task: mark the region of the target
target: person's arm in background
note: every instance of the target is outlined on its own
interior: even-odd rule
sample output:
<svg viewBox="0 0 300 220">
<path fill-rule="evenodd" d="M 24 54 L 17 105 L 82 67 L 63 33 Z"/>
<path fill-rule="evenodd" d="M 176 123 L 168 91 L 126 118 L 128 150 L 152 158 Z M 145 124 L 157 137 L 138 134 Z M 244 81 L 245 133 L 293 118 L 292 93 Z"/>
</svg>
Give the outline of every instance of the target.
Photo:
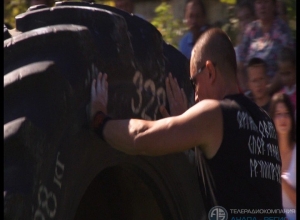
<svg viewBox="0 0 300 220">
<path fill-rule="evenodd" d="M 288 197 L 295 206 L 296 206 L 296 175 L 297 177 L 296 170 L 296 146 L 295 144 L 292 154 L 292 156 L 289 168 L 287 172 L 282 174 L 281 176 L 282 184 L 282 190 L 286 193 Z"/>
<path fill-rule="evenodd" d="M 296 206 L 296 189 L 292 186 L 291 186 L 283 177 L 281 182 L 282 184 L 282 190 L 285 191 L 285 192 L 293 204 Z"/>
<path fill-rule="evenodd" d="M 191 52 L 188 47 L 188 35 L 186 34 L 180 39 L 179 44 L 179 51 L 188 59 L 190 59 L 190 54 Z"/>
</svg>

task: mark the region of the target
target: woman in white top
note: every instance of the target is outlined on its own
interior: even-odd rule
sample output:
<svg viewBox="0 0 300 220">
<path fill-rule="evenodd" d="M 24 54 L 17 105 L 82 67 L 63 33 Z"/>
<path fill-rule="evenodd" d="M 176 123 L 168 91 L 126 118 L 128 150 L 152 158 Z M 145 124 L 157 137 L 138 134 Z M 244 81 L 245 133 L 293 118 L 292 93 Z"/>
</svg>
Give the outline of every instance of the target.
<svg viewBox="0 0 300 220">
<path fill-rule="evenodd" d="M 281 93 L 277 93 L 272 97 L 270 107 L 269 113 L 274 122 L 276 128 L 280 151 L 282 163 L 282 193 L 283 207 L 286 213 L 286 217 L 290 220 L 296 219 L 296 131 L 295 133 L 296 126 L 292 104 L 287 94 Z"/>
</svg>

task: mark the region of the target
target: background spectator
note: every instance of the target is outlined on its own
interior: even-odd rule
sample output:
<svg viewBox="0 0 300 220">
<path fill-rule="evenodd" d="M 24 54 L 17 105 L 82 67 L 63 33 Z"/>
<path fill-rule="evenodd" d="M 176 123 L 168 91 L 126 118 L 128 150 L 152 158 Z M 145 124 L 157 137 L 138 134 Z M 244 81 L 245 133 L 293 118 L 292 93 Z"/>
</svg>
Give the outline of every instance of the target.
<svg viewBox="0 0 300 220">
<path fill-rule="evenodd" d="M 276 93 L 272 98 L 270 108 L 270 115 L 274 122 L 276 128 L 282 164 L 282 193 L 283 209 L 296 209 L 296 129 L 293 108 L 289 98 L 286 94 L 282 93 Z M 286 213 L 287 219 L 292 220 L 296 219 L 296 213 Z"/>
<path fill-rule="evenodd" d="M 250 92 L 249 96 L 258 106 L 262 108 L 267 112 L 269 112 L 270 101 L 270 97 L 267 90 L 268 77 L 266 73 L 267 69 L 267 65 L 264 60 L 263 60 L 259 58 L 252 58 L 249 62 L 247 66 L 247 71 L 248 85 Z"/>
<path fill-rule="evenodd" d="M 254 10 L 253 3 L 248 0 L 242 0 L 244 1 L 240 1 L 236 6 L 236 16 L 238 20 L 238 24 L 236 40 L 236 44 L 234 48 L 237 54 L 237 50 L 238 46 L 242 41 L 243 34 L 248 23 L 253 22 L 251 21 L 255 20 L 255 14 Z M 237 58 L 237 62 L 239 61 Z"/>
<path fill-rule="evenodd" d="M 119 9 L 127 12 L 131 14 L 134 14 L 139 17 L 145 19 L 142 15 L 138 14 L 135 14 L 134 11 L 134 0 L 114 0 L 115 6 L 115 7 Z"/>
<path fill-rule="evenodd" d="M 245 82 L 245 64 L 253 57 L 258 57 L 266 61 L 268 67 L 267 74 L 269 76 L 270 82 L 268 83 L 274 83 L 273 78 L 278 70 L 277 61 L 277 53 L 283 46 L 294 47 L 294 41 L 292 36 L 291 31 L 286 22 L 277 16 L 276 15 L 276 0 L 255 0 L 254 3 L 256 15 L 258 19 L 248 24 L 243 36 L 242 42 L 238 48 L 237 52 L 239 61 L 238 66 L 239 67 L 238 76 L 241 89 L 245 91 L 248 89 Z"/>
<path fill-rule="evenodd" d="M 127 12 L 129 13 L 133 13 L 134 11 L 134 5 L 133 0 L 114 0 L 115 4 L 115 7 L 122 10 Z"/>
<path fill-rule="evenodd" d="M 238 20 L 239 26 L 239 30 L 237 38 L 237 44 L 241 43 L 243 35 L 244 30 L 245 32 L 245 27 L 246 27 L 248 23 L 249 23 L 256 19 L 255 14 L 253 3 L 248 0 L 241 0 L 236 6 L 236 17 Z"/>
<path fill-rule="evenodd" d="M 179 49 L 189 60 L 191 57 L 191 52 L 193 47 L 197 40 L 201 35 L 204 32 L 209 28 L 209 26 L 206 22 L 206 11 L 203 2 L 200 0 L 191 0 L 186 3 L 185 12 L 185 21 L 188 28 L 188 32 L 183 36 L 179 43 Z"/>
</svg>

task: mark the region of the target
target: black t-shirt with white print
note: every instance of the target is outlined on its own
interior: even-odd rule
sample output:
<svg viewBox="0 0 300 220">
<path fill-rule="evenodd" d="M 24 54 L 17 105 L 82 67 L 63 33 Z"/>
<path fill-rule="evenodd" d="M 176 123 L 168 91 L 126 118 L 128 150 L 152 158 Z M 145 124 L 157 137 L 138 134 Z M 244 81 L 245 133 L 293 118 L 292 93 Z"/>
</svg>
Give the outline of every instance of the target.
<svg viewBox="0 0 300 220">
<path fill-rule="evenodd" d="M 275 127 L 272 120 L 266 112 L 262 110 L 254 103 L 242 94 L 237 94 L 225 97 L 221 102 L 221 106 L 223 117 L 223 139 L 220 147 L 215 156 L 211 159 L 204 159 L 211 173 L 213 182 L 213 190 L 218 205 L 224 207 L 229 215 L 228 219 L 243 217 L 254 217 L 264 220 L 265 216 L 274 217 L 285 217 L 282 213 L 281 174 L 281 160 Z"/>
</svg>

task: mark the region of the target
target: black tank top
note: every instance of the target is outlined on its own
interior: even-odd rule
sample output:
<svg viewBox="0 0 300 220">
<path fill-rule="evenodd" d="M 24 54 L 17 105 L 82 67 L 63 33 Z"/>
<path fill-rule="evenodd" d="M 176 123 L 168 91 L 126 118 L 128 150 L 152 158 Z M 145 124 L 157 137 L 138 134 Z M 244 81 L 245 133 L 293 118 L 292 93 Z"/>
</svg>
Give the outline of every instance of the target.
<svg viewBox="0 0 300 220">
<path fill-rule="evenodd" d="M 221 106 L 223 117 L 223 139 L 220 147 L 215 156 L 211 159 L 204 159 L 210 172 L 212 189 L 216 201 L 210 204 L 210 208 L 216 205 L 222 206 L 226 209 L 230 219 L 234 216 L 238 217 L 243 216 L 253 216 L 262 217 L 266 216 L 281 217 L 286 215 L 279 213 L 282 208 L 281 179 L 281 161 L 275 127 L 268 114 L 249 99 L 242 94 L 238 94 L 225 97 L 221 102 Z M 236 209 L 246 209 L 244 214 Z M 199 152 L 199 148 L 195 149 Z"/>
</svg>

